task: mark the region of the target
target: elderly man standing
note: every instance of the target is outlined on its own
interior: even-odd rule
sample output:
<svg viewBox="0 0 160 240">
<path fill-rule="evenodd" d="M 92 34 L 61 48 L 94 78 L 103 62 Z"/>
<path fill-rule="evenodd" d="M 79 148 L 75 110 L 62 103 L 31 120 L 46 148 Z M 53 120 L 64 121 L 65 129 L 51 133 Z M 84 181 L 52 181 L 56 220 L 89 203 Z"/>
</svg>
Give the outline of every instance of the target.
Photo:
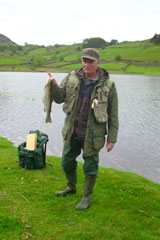
<svg viewBox="0 0 160 240">
<path fill-rule="evenodd" d="M 49 81 L 52 80 L 53 90 L 53 98 L 56 103 L 60 103 L 64 102 L 63 106 L 63 110 L 66 114 L 64 125 L 62 132 L 64 141 L 64 147 L 62 157 L 62 168 L 65 173 L 67 181 L 67 187 L 65 190 L 56 192 L 56 196 L 64 196 L 70 194 L 76 193 L 77 173 L 76 171 L 77 167 L 77 163 L 76 159 L 83 149 L 83 157 L 84 161 L 83 168 L 85 176 L 84 191 L 81 202 L 75 208 L 81 210 L 88 208 L 91 203 L 91 199 L 98 172 L 99 155 L 98 154 L 100 150 L 105 144 L 105 136 L 107 135 L 106 147 L 108 152 L 112 150 L 117 140 L 118 126 L 118 99 L 115 84 L 109 79 L 109 75 L 107 71 L 99 67 L 99 54 L 97 50 L 93 48 L 88 48 L 83 50 L 82 57 L 82 68 L 73 71 L 66 76 L 59 86 L 56 81 L 49 72 Z"/>
</svg>

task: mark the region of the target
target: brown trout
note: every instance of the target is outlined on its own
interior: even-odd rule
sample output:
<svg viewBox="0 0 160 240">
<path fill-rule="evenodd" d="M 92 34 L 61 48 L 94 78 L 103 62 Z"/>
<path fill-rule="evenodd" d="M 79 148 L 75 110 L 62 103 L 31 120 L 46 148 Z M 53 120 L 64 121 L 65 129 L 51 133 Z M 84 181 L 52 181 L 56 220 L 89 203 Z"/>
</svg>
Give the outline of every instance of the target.
<svg viewBox="0 0 160 240">
<path fill-rule="evenodd" d="M 52 82 L 50 79 L 46 85 L 44 89 L 43 104 L 44 102 L 44 110 L 46 113 L 46 117 L 45 121 L 46 123 L 50 123 L 52 122 L 50 114 L 51 112 L 52 104 L 53 100 L 52 93 Z"/>
</svg>

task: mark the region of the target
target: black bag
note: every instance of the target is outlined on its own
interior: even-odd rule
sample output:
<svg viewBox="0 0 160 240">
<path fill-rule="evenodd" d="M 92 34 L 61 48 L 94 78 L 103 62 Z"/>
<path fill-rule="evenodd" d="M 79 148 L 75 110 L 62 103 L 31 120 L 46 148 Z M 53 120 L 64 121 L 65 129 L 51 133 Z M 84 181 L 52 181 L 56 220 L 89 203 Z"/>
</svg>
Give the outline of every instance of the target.
<svg viewBox="0 0 160 240">
<path fill-rule="evenodd" d="M 46 164 L 45 158 L 46 156 L 46 148 L 48 140 L 48 135 L 47 135 L 43 133 L 38 130 L 34 131 L 30 131 L 29 133 L 37 133 L 37 146 L 35 150 L 34 151 L 28 150 L 26 150 L 26 142 L 21 143 L 18 147 L 19 165 L 21 168 L 28 169 L 42 169 Z"/>
</svg>

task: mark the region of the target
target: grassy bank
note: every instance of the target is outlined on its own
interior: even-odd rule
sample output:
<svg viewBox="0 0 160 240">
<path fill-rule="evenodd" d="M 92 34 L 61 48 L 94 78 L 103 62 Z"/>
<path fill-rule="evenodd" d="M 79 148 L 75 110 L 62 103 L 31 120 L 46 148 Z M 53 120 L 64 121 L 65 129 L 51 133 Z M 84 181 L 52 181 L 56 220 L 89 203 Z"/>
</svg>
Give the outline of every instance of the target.
<svg viewBox="0 0 160 240">
<path fill-rule="evenodd" d="M 106 64 L 103 63 L 99 66 L 105 69 L 111 74 L 138 74 L 154 76 L 160 76 L 160 67 L 155 67 L 141 66 L 137 66 L 130 64 L 128 67 L 126 64 L 122 63 L 113 63 L 115 64 L 110 63 Z M 74 65 L 70 65 L 64 68 L 44 67 L 39 67 L 32 69 L 33 68 L 22 67 L 18 68 L 20 67 L 0 67 L 0 71 L 9 72 L 43 72 L 62 73 L 68 73 L 76 69 L 76 66 Z M 81 64 L 77 64 L 80 66 L 81 66 Z"/>
<path fill-rule="evenodd" d="M 48 166 L 42 170 L 21 170 L 18 166 L 17 148 L 12 145 L 12 143 L 3 138 L 0 138 L 0 239 L 5 240 L 25 240 L 29 239 L 40 240 L 40 239 L 47 240 L 119 240 L 160 240 L 160 185 L 146 179 L 135 174 L 118 171 L 111 169 L 100 168 L 99 174 L 92 199 L 92 205 L 85 211 L 77 211 L 74 207 L 81 200 L 84 178 L 82 167 L 82 163 L 79 163 L 78 174 L 77 194 L 70 196 L 60 198 L 54 197 L 54 191 L 65 188 L 65 180 L 64 175 L 60 167 L 60 159 L 55 157 L 47 156 L 47 162 L 52 163 L 54 167 Z"/>
</svg>

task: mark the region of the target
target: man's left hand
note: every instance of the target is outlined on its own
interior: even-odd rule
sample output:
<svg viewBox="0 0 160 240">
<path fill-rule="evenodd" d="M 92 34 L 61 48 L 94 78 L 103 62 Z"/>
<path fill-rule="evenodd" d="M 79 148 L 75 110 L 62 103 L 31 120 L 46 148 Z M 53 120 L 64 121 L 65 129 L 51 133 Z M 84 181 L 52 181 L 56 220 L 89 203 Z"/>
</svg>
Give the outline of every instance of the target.
<svg viewBox="0 0 160 240">
<path fill-rule="evenodd" d="M 114 145 L 114 143 L 108 142 L 106 144 L 107 152 L 109 152 L 113 149 Z"/>
</svg>

